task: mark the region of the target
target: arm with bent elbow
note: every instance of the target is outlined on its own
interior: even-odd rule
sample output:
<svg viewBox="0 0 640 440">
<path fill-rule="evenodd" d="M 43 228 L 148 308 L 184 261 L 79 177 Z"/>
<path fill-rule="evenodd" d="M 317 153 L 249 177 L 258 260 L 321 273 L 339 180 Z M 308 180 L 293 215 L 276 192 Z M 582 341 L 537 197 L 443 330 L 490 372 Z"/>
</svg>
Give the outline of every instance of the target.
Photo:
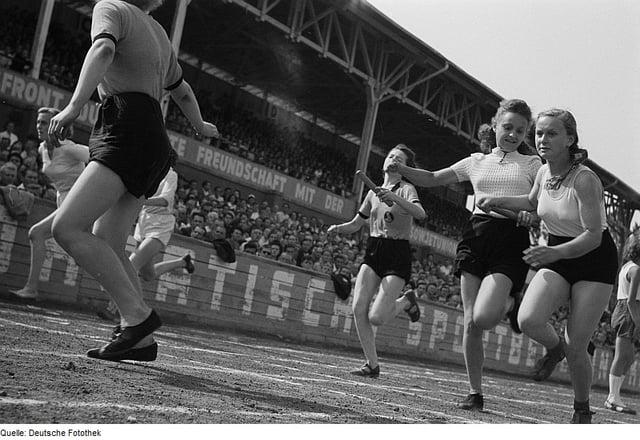
<svg viewBox="0 0 640 440">
<path fill-rule="evenodd" d="M 575 189 L 578 201 L 578 206 L 579 212 L 584 228 L 584 232 L 568 242 L 555 246 L 556 250 L 560 252 L 561 258 L 565 259 L 570 258 L 577 258 L 584 255 L 600 246 L 602 238 L 602 227 L 601 208 L 602 188 L 596 176 L 589 173 L 582 173 L 576 178 L 575 185 Z"/>
<path fill-rule="evenodd" d="M 219 135 L 217 128 L 214 124 L 204 121 L 195 95 L 191 87 L 187 82 L 183 80 L 178 87 L 177 87 L 170 92 L 172 98 L 180 108 L 184 114 L 191 123 L 196 131 L 206 137 L 218 137 Z"/>
<path fill-rule="evenodd" d="M 77 117 L 84 106 L 89 100 L 94 91 L 103 78 L 115 55 L 115 43 L 111 40 L 107 38 L 98 38 L 92 45 L 88 51 L 82 66 L 77 85 L 69 103 L 62 111 L 51 119 L 48 132 L 55 139 L 65 139 L 68 133 L 68 128 Z"/>
</svg>

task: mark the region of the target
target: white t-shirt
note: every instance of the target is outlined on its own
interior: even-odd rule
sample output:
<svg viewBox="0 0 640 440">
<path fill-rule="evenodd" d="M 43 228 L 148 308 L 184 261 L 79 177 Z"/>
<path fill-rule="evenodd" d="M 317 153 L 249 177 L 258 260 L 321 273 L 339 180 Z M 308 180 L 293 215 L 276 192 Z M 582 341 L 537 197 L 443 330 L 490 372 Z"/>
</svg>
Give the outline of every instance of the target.
<svg viewBox="0 0 640 440">
<path fill-rule="evenodd" d="M 496 146 L 490 154 L 475 153 L 466 158 L 461 160 L 450 167 L 455 173 L 459 182 L 470 181 L 473 187 L 476 198 L 483 196 L 517 196 L 529 193 L 534 184 L 537 171 L 542 165 L 540 157 L 533 155 L 523 155 L 516 151 L 506 153 Z M 475 205 L 473 214 L 485 214 Z M 491 212 L 492 217 L 505 218 L 497 213 Z"/>
<path fill-rule="evenodd" d="M 60 146 L 53 149 L 53 158 L 50 157 L 45 142 L 42 142 L 38 150 L 41 155 L 43 163 L 43 172 L 51 181 L 53 185 L 59 193 L 68 192 L 72 186 L 84 169 L 86 163 L 89 159 L 89 148 L 84 145 L 78 144 L 68 139 L 60 141 Z"/>
</svg>

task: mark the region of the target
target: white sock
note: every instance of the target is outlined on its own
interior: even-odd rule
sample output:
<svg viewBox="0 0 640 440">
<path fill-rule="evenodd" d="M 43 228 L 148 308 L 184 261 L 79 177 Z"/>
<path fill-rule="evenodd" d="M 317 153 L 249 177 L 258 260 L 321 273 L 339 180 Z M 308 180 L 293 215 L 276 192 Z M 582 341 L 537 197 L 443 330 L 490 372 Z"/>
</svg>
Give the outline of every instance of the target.
<svg viewBox="0 0 640 440">
<path fill-rule="evenodd" d="M 610 374 L 609 377 L 609 391 L 608 400 L 611 402 L 621 404 L 621 399 L 620 392 L 622 384 L 624 381 L 625 376 L 617 376 Z"/>
</svg>

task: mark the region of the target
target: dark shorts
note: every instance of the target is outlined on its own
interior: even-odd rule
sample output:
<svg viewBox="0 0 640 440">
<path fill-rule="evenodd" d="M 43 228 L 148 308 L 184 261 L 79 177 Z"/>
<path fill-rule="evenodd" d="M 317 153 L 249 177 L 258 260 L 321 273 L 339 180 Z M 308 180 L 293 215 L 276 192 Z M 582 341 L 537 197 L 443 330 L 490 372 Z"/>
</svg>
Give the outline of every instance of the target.
<svg viewBox="0 0 640 440">
<path fill-rule="evenodd" d="M 506 275 L 513 282 L 512 293 L 520 291 L 524 284 L 529 267 L 523 260 L 523 251 L 530 246 L 528 229 L 521 227 L 517 227 L 515 221 L 508 219 L 499 219 L 485 215 L 473 215 L 470 220 L 465 226 L 462 240 L 457 247 L 455 265 L 455 275 L 459 277 L 463 270 L 482 279 L 489 274 L 500 273 Z"/>
<path fill-rule="evenodd" d="M 611 316 L 611 326 L 616 333 L 616 336 L 622 338 L 633 339 L 633 337 L 636 327 L 629 312 L 626 298 L 621 300 L 617 300 L 614 310 Z"/>
<path fill-rule="evenodd" d="M 373 269 L 376 274 L 381 278 L 390 275 L 395 275 L 405 280 L 405 284 L 409 282 L 411 274 L 411 259 L 412 257 L 411 248 L 408 240 L 398 240 L 374 237 L 369 237 L 367 241 L 367 245 L 364 259 L 364 263 Z"/>
<path fill-rule="evenodd" d="M 557 273 L 568 281 L 572 285 L 580 281 L 598 282 L 608 284 L 615 284 L 618 268 L 618 264 L 617 249 L 609 232 L 606 229 L 602 234 L 602 239 L 599 247 L 580 257 L 576 258 L 559 260 L 543 267 Z M 549 246 L 553 246 L 567 242 L 573 239 L 573 237 L 561 237 L 549 234 L 548 242 Z"/>
<path fill-rule="evenodd" d="M 98 117 L 90 138 L 90 161 L 97 161 L 118 174 L 129 192 L 136 197 L 144 195 L 148 198 L 152 196 L 169 169 L 169 152 L 171 147 L 165 128 L 161 109 L 158 101 L 146 94 L 134 92 L 127 92 L 105 98 L 100 105 Z"/>
</svg>

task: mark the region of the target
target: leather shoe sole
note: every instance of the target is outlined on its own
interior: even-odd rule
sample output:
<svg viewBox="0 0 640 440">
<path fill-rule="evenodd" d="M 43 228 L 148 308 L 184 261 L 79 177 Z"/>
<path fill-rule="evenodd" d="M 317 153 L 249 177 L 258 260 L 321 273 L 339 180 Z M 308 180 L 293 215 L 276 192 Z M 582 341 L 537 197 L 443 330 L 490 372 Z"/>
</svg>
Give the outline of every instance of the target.
<svg viewBox="0 0 640 440">
<path fill-rule="evenodd" d="M 129 352 L 132 348 L 146 337 L 151 334 L 162 325 L 161 321 L 156 312 L 152 310 L 148 318 L 141 323 L 135 326 L 129 326 L 121 328 L 121 332 L 118 334 L 114 333 L 112 336 L 112 341 L 100 348 L 100 358 L 116 358 Z"/>
<path fill-rule="evenodd" d="M 91 349 L 87 352 L 87 356 L 91 358 L 116 362 L 125 360 L 144 361 L 153 361 L 157 359 L 158 343 L 154 343 L 148 346 L 140 348 L 133 348 L 114 354 L 101 352 L 100 348 Z"/>
</svg>

